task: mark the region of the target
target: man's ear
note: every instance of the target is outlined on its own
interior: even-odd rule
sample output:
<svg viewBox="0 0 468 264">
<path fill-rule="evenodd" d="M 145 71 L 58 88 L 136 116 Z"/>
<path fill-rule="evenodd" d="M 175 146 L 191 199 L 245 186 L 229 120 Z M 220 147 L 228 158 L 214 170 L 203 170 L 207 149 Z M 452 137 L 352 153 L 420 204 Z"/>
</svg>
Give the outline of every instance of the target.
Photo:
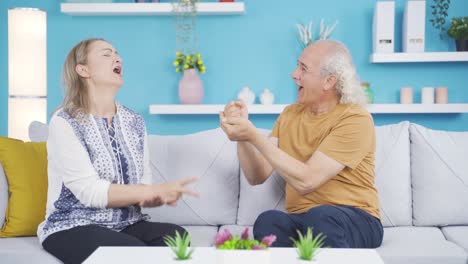
<svg viewBox="0 0 468 264">
<path fill-rule="evenodd" d="M 326 78 L 325 83 L 325 90 L 329 90 L 334 88 L 337 82 L 337 79 L 335 75 L 330 75 Z"/>
<path fill-rule="evenodd" d="M 81 64 L 77 64 L 79 65 L 76 65 L 75 70 L 78 74 L 80 76 L 84 78 L 88 78 L 90 77 L 87 66 Z"/>
</svg>

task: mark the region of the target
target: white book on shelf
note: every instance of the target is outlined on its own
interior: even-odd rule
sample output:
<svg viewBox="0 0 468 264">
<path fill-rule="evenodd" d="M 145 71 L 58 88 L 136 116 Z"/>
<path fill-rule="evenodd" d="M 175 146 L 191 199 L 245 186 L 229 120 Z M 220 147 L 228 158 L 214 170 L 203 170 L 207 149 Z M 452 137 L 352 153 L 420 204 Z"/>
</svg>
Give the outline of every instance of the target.
<svg viewBox="0 0 468 264">
<path fill-rule="evenodd" d="M 375 5 L 373 20 L 373 53 L 394 53 L 394 44 L 395 36 L 394 38 L 395 24 L 395 1 L 377 1 Z"/>
<path fill-rule="evenodd" d="M 402 44 L 403 52 L 409 52 L 407 53 L 418 52 L 424 52 L 425 48 L 425 24 L 426 0 L 407 0 L 403 18 L 403 29 Z"/>
</svg>

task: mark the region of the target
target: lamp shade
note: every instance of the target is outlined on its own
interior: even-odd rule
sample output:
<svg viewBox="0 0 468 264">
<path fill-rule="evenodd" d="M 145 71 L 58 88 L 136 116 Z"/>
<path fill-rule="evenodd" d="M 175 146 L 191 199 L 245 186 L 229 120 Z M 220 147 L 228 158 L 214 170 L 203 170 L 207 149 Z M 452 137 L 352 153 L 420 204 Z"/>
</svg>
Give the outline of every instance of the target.
<svg viewBox="0 0 468 264">
<path fill-rule="evenodd" d="M 9 137 L 18 138 L 24 140 L 28 140 L 27 133 L 27 126 L 30 122 L 35 120 L 45 122 L 47 114 L 46 100 L 47 92 L 47 67 L 46 26 L 46 12 L 38 9 L 30 8 L 14 8 L 8 10 L 8 66 L 9 104 L 8 125 Z"/>
</svg>

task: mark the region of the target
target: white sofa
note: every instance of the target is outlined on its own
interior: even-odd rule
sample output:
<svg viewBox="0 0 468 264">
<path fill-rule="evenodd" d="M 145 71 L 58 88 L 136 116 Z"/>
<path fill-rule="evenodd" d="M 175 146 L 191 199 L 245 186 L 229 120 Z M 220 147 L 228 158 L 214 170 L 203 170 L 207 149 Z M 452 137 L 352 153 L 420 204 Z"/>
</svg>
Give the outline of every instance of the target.
<svg viewBox="0 0 468 264">
<path fill-rule="evenodd" d="M 379 193 L 382 220 L 385 228 L 383 245 L 377 250 L 386 263 L 421 263 L 468 264 L 468 132 L 435 131 L 409 122 L 402 123 L 377 127 L 376 182 Z M 284 181 L 275 173 L 265 184 L 253 187 L 248 185 L 240 169 L 236 153 L 236 144 L 228 140 L 219 128 L 182 136 L 166 136 L 150 135 L 149 140 L 154 182 L 160 182 L 198 175 L 201 179 L 191 187 L 201 193 L 201 198 L 184 197 L 177 207 L 163 207 L 144 210 L 156 221 L 170 222 L 182 225 L 190 232 L 193 246 L 211 246 L 216 232 L 221 228 L 227 228 L 232 232 L 240 234 L 245 226 L 252 226 L 257 216 L 262 212 L 269 209 L 284 210 Z M 59 263 L 56 259 L 47 254 L 40 246 L 36 237 L 0 238 L 0 263 L 50 263 Z M 4 176 L 0 175 L 0 217 L 2 222 L 7 197 L 2 192 L 6 187 Z M 33 131 L 32 139 L 45 140 L 44 135 L 38 135 Z M 266 135 L 269 131 L 262 130 Z"/>
</svg>

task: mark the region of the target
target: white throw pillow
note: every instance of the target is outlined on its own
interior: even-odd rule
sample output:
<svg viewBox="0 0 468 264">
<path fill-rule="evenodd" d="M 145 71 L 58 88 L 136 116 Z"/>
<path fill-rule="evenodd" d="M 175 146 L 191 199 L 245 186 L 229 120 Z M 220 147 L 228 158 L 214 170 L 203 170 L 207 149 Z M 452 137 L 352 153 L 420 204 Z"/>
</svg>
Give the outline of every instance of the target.
<svg viewBox="0 0 468 264">
<path fill-rule="evenodd" d="M 410 163 L 409 122 L 402 122 L 397 124 L 385 125 L 376 127 L 376 143 L 375 166 L 375 181 L 378 192 L 380 204 L 380 213 L 383 226 L 387 227 L 400 226 L 412 226 L 412 205 Z"/>
<path fill-rule="evenodd" d="M 260 185 L 252 186 L 248 183 L 241 168 L 240 183 L 239 210 L 238 209 L 237 225 L 248 226 L 253 225 L 258 216 L 263 212 L 271 209 L 285 211 L 285 181 L 274 171 L 267 181 Z M 270 132 L 269 130 L 259 129 L 259 130 L 263 135 L 268 136 Z"/>
<path fill-rule="evenodd" d="M 178 203 L 177 207 L 164 206 L 155 208 L 147 208 L 143 211 L 151 215 L 153 221 L 168 222 L 183 225 L 216 225 L 235 224 L 237 214 L 239 191 L 239 163 L 237 157 L 237 145 L 229 140 L 221 129 L 212 129 L 193 134 L 178 136 L 163 136 L 149 135 L 149 141 L 150 157 L 153 176 L 153 182 L 158 183 L 176 180 L 189 177 L 197 176 L 201 178 L 189 187 L 200 193 L 200 197 L 196 198 L 189 196 L 185 196 Z"/>
<path fill-rule="evenodd" d="M 468 132 L 461 132 L 441 131 L 429 129 L 419 125 L 411 124 L 410 128 L 411 148 L 411 165 L 413 200 L 413 224 L 417 226 L 435 226 L 458 225 L 468 225 Z"/>
<path fill-rule="evenodd" d="M 40 142 L 47 141 L 48 135 L 48 125 L 38 121 L 32 121 L 29 126 L 29 130 L 28 128 L 29 133 L 29 137 L 32 142 Z"/>
</svg>

